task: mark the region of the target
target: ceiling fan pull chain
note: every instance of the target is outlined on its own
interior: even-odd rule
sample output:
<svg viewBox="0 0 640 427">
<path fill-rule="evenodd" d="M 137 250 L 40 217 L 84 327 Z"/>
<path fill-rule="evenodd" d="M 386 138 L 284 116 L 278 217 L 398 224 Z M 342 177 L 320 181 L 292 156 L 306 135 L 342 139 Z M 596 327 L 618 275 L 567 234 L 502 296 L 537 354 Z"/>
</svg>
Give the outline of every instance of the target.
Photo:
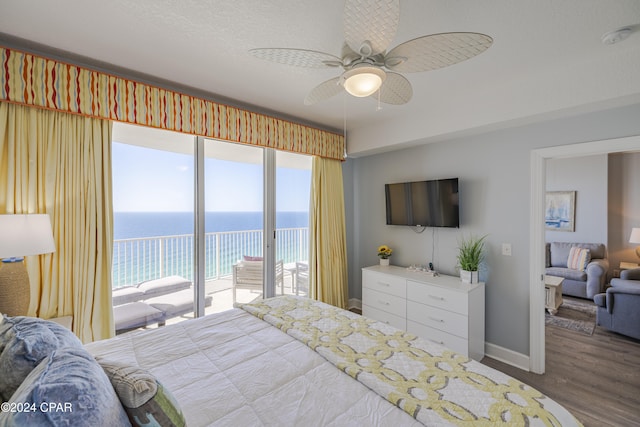
<svg viewBox="0 0 640 427">
<path fill-rule="evenodd" d="M 378 91 L 378 95 L 377 99 L 378 103 L 376 110 L 377 111 L 378 111 L 382 110 L 381 101 L 381 88 L 379 88 Z"/>
</svg>

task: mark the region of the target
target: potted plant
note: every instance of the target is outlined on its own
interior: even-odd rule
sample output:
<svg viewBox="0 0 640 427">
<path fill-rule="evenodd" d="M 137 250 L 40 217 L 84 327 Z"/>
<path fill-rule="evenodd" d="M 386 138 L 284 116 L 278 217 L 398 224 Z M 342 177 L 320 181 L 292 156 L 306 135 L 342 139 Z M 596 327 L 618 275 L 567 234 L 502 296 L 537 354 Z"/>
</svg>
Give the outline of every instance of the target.
<svg viewBox="0 0 640 427">
<path fill-rule="evenodd" d="M 484 240 L 487 236 L 486 235 L 479 238 L 478 237 L 470 236 L 467 240 L 463 237 L 459 242 L 457 261 L 460 269 L 460 277 L 463 283 L 478 283 L 478 268 L 484 257 Z"/>
<path fill-rule="evenodd" d="M 389 265 L 389 258 L 391 255 L 393 251 L 389 246 L 385 245 L 382 245 L 378 247 L 378 256 L 380 259 L 380 265 L 387 266 Z"/>
</svg>

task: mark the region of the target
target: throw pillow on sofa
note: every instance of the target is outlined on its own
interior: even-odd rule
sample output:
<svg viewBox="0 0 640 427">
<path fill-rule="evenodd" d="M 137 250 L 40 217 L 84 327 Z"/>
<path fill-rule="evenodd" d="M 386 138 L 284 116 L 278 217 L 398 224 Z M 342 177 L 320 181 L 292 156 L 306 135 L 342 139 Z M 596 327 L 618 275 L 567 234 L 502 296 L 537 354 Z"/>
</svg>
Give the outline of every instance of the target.
<svg viewBox="0 0 640 427">
<path fill-rule="evenodd" d="M 8 401 L 20 385 L 33 369 L 45 358 L 58 348 L 67 347 L 83 348 L 80 340 L 69 330 L 54 322 L 36 318 L 20 316 L 12 317 L 4 316 L 0 325 L 0 383 L 0 396 L 3 401 Z"/>
<path fill-rule="evenodd" d="M 585 270 L 591 259 L 590 251 L 591 250 L 577 247 L 571 247 L 568 258 L 567 262 L 567 266 L 569 269 L 583 271 Z"/>
</svg>

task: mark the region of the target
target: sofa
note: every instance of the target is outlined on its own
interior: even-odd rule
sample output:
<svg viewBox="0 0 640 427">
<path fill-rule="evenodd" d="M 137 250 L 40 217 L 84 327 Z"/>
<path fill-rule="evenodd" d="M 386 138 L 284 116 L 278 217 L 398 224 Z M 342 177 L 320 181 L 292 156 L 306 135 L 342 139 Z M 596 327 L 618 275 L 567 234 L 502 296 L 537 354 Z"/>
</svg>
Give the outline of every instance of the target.
<svg viewBox="0 0 640 427">
<path fill-rule="evenodd" d="M 593 299 L 595 295 L 604 292 L 609 266 L 607 251 L 605 244 L 593 243 L 549 242 L 546 246 L 546 265 L 545 274 L 564 278 L 562 289 L 563 294 L 582 298 Z M 579 267 L 569 265 L 568 263 L 572 248 L 586 249 L 586 257 L 584 264 Z"/>
<path fill-rule="evenodd" d="M 161 326 L 165 324 L 166 320 L 194 312 L 194 295 L 191 281 L 180 276 L 168 276 L 163 278 L 146 281 L 134 286 L 130 286 L 114 289 L 112 293 L 115 329 L 117 334 L 154 324 Z M 213 298 L 208 294 L 205 298 L 205 307 L 210 307 Z"/>
<path fill-rule="evenodd" d="M 3 403 L 0 413 L 0 427 L 19 426 L 139 426 L 157 425 L 183 427 L 185 423 L 183 414 L 175 399 L 151 373 L 135 365 L 127 365 L 107 359 L 97 360 L 88 352 L 80 341 L 71 331 L 56 323 L 41 319 L 21 316 L 11 317 L 0 315 L 0 398 Z"/>
<path fill-rule="evenodd" d="M 597 308 L 596 315 L 596 324 L 610 330 L 636 339 L 640 339 L 640 268 L 637 269 L 621 271 L 620 278 L 611 280 L 611 286 L 603 293 L 598 294 L 593 298 Z"/>
</svg>

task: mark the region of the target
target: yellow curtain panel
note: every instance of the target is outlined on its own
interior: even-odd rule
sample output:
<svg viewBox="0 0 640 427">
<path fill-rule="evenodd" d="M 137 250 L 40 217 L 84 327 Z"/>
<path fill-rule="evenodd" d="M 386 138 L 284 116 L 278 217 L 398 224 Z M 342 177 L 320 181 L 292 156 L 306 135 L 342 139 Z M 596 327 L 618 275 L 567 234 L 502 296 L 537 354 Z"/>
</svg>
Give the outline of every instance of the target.
<svg viewBox="0 0 640 427">
<path fill-rule="evenodd" d="M 56 249 L 54 253 L 28 258 L 26 264 L 31 285 L 31 300 L 28 315 L 46 318 L 73 315 L 73 330 L 84 343 L 111 337 L 114 333 L 111 297 L 111 268 L 113 237 L 113 217 L 111 179 L 111 145 L 112 125 L 110 121 L 32 108 L 0 102 L 0 196 L 0 213 L 14 214 L 45 213 L 50 215 Z"/>
<path fill-rule="evenodd" d="M 315 299 L 342 308 L 348 308 L 348 289 L 346 233 L 342 165 L 340 161 L 314 157 L 312 170 L 310 223 L 310 251 L 309 264 L 310 286 L 310 296 Z"/>
<path fill-rule="evenodd" d="M 340 160 L 344 158 L 344 137 L 338 134 L 287 121 L 156 87 L 119 77 L 8 48 L 0 47 L 0 100 L 35 107 L 186 133 L 228 141 L 248 144 Z"/>
</svg>

